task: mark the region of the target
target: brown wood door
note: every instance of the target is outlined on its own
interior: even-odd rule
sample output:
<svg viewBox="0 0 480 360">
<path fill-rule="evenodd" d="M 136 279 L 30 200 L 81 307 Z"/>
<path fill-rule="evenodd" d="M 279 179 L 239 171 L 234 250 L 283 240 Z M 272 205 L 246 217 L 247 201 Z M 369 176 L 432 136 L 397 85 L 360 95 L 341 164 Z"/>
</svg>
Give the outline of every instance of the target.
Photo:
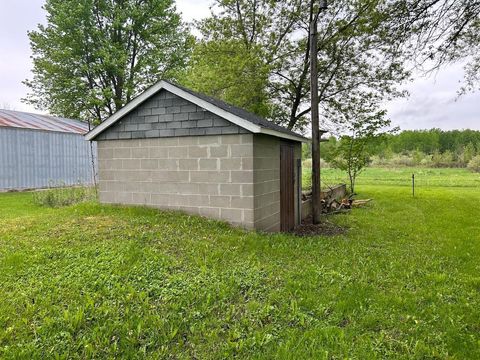
<svg viewBox="0 0 480 360">
<path fill-rule="evenodd" d="M 288 144 L 281 144 L 280 149 L 280 210 L 281 226 L 280 224 L 281 231 L 289 231 L 293 229 L 295 225 L 295 220 L 294 187 L 294 149 L 292 145 Z"/>
</svg>

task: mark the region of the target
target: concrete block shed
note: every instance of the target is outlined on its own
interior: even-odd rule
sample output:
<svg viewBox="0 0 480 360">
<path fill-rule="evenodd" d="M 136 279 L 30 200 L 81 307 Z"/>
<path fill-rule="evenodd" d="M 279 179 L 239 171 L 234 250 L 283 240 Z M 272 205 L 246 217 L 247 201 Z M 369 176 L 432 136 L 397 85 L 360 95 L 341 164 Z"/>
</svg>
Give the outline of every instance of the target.
<svg viewBox="0 0 480 360">
<path fill-rule="evenodd" d="M 183 211 L 225 221 L 244 228 L 268 231 L 288 231 L 300 222 L 301 200 L 301 144 L 306 138 L 246 111 L 166 81 L 160 81 L 132 101 L 85 136 L 88 141 L 96 140 L 98 148 L 99 194 L 101 203 L 142 205 Z"/>
</svg>

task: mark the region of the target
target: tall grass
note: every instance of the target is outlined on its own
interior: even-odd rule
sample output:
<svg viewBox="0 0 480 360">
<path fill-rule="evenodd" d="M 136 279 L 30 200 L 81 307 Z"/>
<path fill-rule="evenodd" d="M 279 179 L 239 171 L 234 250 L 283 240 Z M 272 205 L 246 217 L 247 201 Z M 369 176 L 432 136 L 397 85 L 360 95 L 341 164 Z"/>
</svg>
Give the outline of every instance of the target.
<svg viewBox="0 0 480 360">
<path fill-rule="evenodd" d="M 92 201 L 96 199 L 96 188 L 91 186 L 77 186 L 73 187 L 53 188 L 34 192 L 33 197 L 33 202 L 37 205 L 47 207 L 58 207 L 67 206 L 88 201 Z"/>
</svg>

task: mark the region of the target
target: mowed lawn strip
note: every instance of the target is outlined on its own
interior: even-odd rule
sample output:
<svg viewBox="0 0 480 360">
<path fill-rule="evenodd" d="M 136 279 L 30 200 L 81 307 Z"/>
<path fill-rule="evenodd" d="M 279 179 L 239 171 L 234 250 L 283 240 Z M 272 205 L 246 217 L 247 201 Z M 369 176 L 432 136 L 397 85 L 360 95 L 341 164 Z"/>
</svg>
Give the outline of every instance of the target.
<svg viewBox="0 0 480 360">
<path fill-rule="evenodd" d="M 30 194 L 0 194 L 0 358 L 190 358 L 209 359 L 236 356 L 240 358 L 380 358 L 445 358 L 460 359 L 480 357 L 480 239 L 479 209 L 480 190 L 472 187 L 422 187 L 414 199 L 406 186 L 366 185 L 360 182 L 358 190 L 362 198 L 375 199 L 368 207 L 354 210 L 350 215 L 329 218 L 349 229 L 346 236 L 303 238 L 277 234 L 260 234 L 234 229 L 223 223 L 177 213 L 150 209 L 107 206 L 90 203 L 56 209 L 39 208 L 32 203 Z M 466 182 L 475 183 L 473 175 Z"/>
<path fill-rule="evenodd" d="M 412 186 L 412 174 L 415 174 L 415 180 L 416 186 L 421 188 L 440 187 L 471 187 L 480 188 L 480 173 L 473 173 L 466 169 L 462 168 L 457 169 L 449 168 L 419 168 L 404 167 L 400 168 L 367 168 L 362 171 L 358 177 L 358 185 L 373 185 Z M 331 168 L 321 168 L 322 182 L 324 187 L 340 183 L 348 183 L 347 177 L 345 173 L 337 169 Z M 305 190 L 311 188 L 311 170 L 304 166 L 303 173 L 302 185 Z"/>
</svg>

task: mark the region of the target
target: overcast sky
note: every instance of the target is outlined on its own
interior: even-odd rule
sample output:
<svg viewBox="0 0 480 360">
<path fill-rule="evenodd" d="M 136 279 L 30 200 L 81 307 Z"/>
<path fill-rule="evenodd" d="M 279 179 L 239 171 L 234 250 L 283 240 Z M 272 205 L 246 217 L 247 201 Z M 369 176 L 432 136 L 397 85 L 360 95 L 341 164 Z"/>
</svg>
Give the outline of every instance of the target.
<svg viewBox="0 0 480 360">
<path fill-rule="evenodd" d="M 480 130 L 480 93 L 470 94 L 457 99 L 456 93 L 459 87 L 463 72 L 460 65 L 454 65 L 444 69 L 434 77 L 426 78 L 418 78 L 405 86 L 411 94 L 408 99 L 400 99 L 388 104 L 389 115 L 395 125 L 399 125 L 403 129 L 419 129 L 436 127 L 444 129 L 457 129 L 468 128 Z M 21 98 L 26 97 L 27 89 L 21 82 L 25 79 L 31 77 L 31 64 L 29 43 L 26 31 L 35 29 L 38 23 L 45 23 L 45 14 L 41 7 L 45 0 L 0 0 L 0 58 L 0 108 L 8 107 L 21 111 L 39 112 L 30 106 L 21 102 Z M 187 22 L 193 19 L 199 19 L 208 15 L 210 0 L 177 0 L 177 7 Z"/>
</svg>

